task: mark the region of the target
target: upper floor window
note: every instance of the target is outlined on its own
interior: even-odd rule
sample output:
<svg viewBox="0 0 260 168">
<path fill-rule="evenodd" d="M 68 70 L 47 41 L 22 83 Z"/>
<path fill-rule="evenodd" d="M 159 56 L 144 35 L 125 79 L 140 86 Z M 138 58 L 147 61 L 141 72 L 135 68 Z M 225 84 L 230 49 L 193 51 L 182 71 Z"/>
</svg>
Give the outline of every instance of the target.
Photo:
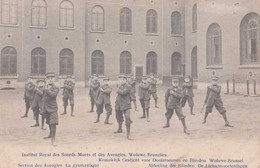
<svg viewBox="0 0 260 168">
<path fill-rule="evenodd" d="M 132 13 L 130 9 L 125 7 L 121 9 L 120 14 L 120 32 L 132 32 Z"/>
<path fill-rule="evenodd" d="M 95 31 L 102 31 L 106 30 L 104 28 L 104 9 L 100 6 L 94 6 L 92 9 L 91 27 L 92 30 Z"/>
<path fill-rule="evenodd" d="M 207 32 L 207 66 L 222 65 L 222 46 L 221 31 L 220 26 L 216 23 L 214 23 L 210 25 Z"/>
<path fill-rule="evenodd" d="M 18 24 L 18 4 L 17 0 L 1 0 L 1 24 L 16 25 Z"/>
<path fill-rule="evenodd" d="M 151 9 L 147 11 L 146 18 L 146 32 L 149 33 L 157 33 L 157 12 L 155 10 Z"/>
<path fill-rule="evenodd" d="M 241 64 L 249 64 L 260 63 L 260 17 L 258 14 L 254 13 L 248 13 L 242 20 L 240 26 L 240 59 Z"/>
<path fill-rule="evenodd" d="M 171 18 L 171 34 L 176 35 L 181 35 L 182 31 L 181 33 L 181 14 L 178 12 L 176 11 L 172 13 Z"/>
<path fill-rule="evenodd" d="M 1 75 L 4 76 L 13 76 L 17 74 L 17 53 L 15 48 L 11 47 L 4 47 L 6 48 L 2 49 L 1 54 Z"/>
<path fill-rule="evenodd" d="M 32 1 L 31 16 L 31 22 L 32 26 L 43 26 L 43 27 L 47 26 L 47 5 L 45 1 L 46 0 L 34 0 Z"/>
<path fill-rule="evenodd" d="M 72 2 L 68 0 L 65 0 L 61 2 L 60 7 L 60 27 L 71 28 L 75 27 L 74 26 L 74 8 Z"/>
<path fill-rule="evenodd" d="M 192 31 L 196 31 L 197 29 L 197 4 L 194 4 L 193 8 L 192 9 Z"/>
</svg>

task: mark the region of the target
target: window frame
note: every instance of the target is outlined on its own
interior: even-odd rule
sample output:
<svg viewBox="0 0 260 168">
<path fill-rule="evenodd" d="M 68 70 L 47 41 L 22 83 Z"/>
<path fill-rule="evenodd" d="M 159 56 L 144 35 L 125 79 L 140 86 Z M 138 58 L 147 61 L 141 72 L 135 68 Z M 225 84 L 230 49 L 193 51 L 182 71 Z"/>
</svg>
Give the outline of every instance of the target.
<svg viewBox="0 0 260 168">
<path fill-rule="evenodd" d="M 92 52 L 91 57 L 91 73 L 92 75 L 96 74 L 100 75 L 104 75 L 105 70 L 105 66 L 104 53 L 100 50 L 96 50 Z M 101 61 L 100 60 L 102 60 L 101 63 L 99 64 L 96 63 Z M 98 65 L 96 66 L 94 67 L 94 65 Z M 100 61 L 96 61 L 98 60 L 99 60 Z M 96 60 L 94 59 L 98 59 Z M 98 56 L 100 57 L 97 57 Z M 95 68 L 96 67 L 96 70 Z"/>
<path fill-rule="evenodd" d="M 11 2 L 12 0 L 8 0 L 8 3 L 4 2 L 3 1 L 3 0 L 0 1 L 1 5 L 0 20 L 1 25 L 6 26 L 18 26 L 18 9 L 19 5 L 18 4 L 18 0 L 13 0 L 16 3 Z M 4 12 L 6 10 L 7 10 L 8 16 L 6 16 L 7 22 L 2 21 L 5 20 L 4 15 L 5 17 Z M 12 13 L 12 8 L 16 8 L 15 9 L 14 13 Z M 13 19 L 15 19 L 15 22 L 13 23 L 10 21 Z M 13 14 L 16 16 L 12 17 L 12 15 Z"/>
<path fill-rule="evenodd" d="M 69 0 L 64 0 L 60 3 L 59 10 L 59 26 L 60 28 L 73 29 L 75 25 L 73 24 L 75 24 L 74 17 L 74 4 Z M 72 18 L 71 22 L 72 26 L 69 26 L 68 23 L 68 17 L 69 19 L 68 14 L 69 16 L 68 11 L 71 11 L 72 13 L 71 20 Z M 62 11 L 65 10 L 65 19 L 64 19 L 66 23 L 65 25 L 62 25 Z M 63 3 L 70 3 L 71 7 L 72 8 L 62 8 Z"/>
<path fill-rule="evenodd" d="M 100 5 L 95 5 L 91 10 L 91 31 L 97 32 L 101 32 L 105 31 L 105 12 L 104 8 Z M 102 16 L 102 29 L 99 29 L 99 16 Z M 102 12 L 98 13 L 100 12 L 94 12 L 94 8 L 95 9 L 98 8 L 102 10 Z M 96 23 L 96 28 L 93 28 L 94 23 Z"/>
<path fill-rule="evenodd" d="M 122 9 L 121 7 L 120 14 L 120 33 L 132 33 L 132 11 L 131 9 L 127 7 L 123 7 Z"/>
<path fill-rule="evenodd" d="M 8 46 L 4 47 L 1 51 L 1 63 L 0 76 L 17 76 L 17 52 L 15 48 L 11 46 Z M 7 50 L 11 50 L 9 49 L 13 50 L 14 54 L 10 53 L 4 53 L 6 49 Z M 4 73 L 2 67 L 3 69 L 3 64 L 7 65 L 7 69 L 4 70 L 8 73 Z M 16 73 L 11 73 L 12 71 L 13 69 L 15 72 Z M 6 59 L 7 57 L 7 62 L 3 59 Z M 12 66 L 12 64 L 15 64 L 15 66 Z M 14 60 L 11 59 L 14 58 Z M 12 62 L 13 61 L 15 62 Z"/>
<path fill-rule="evenodd" d="M 59 56 L 59 74 L 60 76 L 73 75 L 74 73 L 74 54 L 72 50 L 68 48 L 64 48 L 60 51 Z M 72 65 L 71 70 L 71 74 L 69 71 L 69 64 L 70 64 Z M 64 62 L 65 68 L 62 68 L 62 59 Z M 69 62 L 71 59 L 71 63 Z M 65 54 L 63 53 L 68 52 Z"/>
<path fill-rule="evenodd" d="M 47 13 L 48 15 L 47 11 L 48 5 L 47 7 L 47 2 L 45 0 L 32 0 L 31 7 L 31 27 L 47 27 L 47 16 L 48 18 Z M 34 5 L 34 2 L 36 1 L 40 1 L 44 4 L 40 5 Z M 44 23 L 42 25 L 41 20 L 42 19 L 44 19 Z M 42 10 L 43 8 L 44 14 L 41 14 Z M 34 20 L 35 19 L 37 23 L 35 25 Z M 36 14 L 37 14 L 37 16 L 33 16 Z M 36 13 L 33 11 L 36 10 Z M 43 18 L 41 17 L 44 16 Z"/>
<path fill-rule="evenodd" d="M 31 52 L 31 75 L 34 76 L 44 76 L 46 74 L 47 62 L 47 55 L 46 51 L 42 48 L 41 47 L 38 47 L 34 48 Z M 35 59 L 38 61 L 36 62 L 37 68 L 34 68 L 35 62 L 34 64 L 34 59 Z M 38 53 L 42 52 L 46 55 L 42 55 Z M 44 62 L 41 61 L 41 58 L 44 58 Z M 37 54 L 34 53 L 38 52 L 37 53 Z M 43 72 L 40 71 L 43 70 Z M 43 65 L 42 67 L 40 66 Z M 41 69 L 42 68 L 44 69 Z"/>
</svg>

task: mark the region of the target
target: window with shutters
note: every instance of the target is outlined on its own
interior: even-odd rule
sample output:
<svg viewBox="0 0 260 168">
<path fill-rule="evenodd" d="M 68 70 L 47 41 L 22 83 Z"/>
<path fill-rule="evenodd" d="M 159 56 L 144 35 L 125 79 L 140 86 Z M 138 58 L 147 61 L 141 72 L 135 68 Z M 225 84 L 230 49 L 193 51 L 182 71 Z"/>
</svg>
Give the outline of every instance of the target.
<svg viewBox="0 0 260 168">
<path fill-rule="evenodd" d="M 46 71 L 46 51 L 44 49 L 40 48 L 36 48 L 32 50 L 31 57 L 31 74 L 35 76 L 41 76 L 45 75 Z"/>
<path fill-rule="evenodd" d="M 120 14 L 120 32 L 132 32 L 132 13 L 130 9 L 125 7 L 121 9 Z"/>
<path fill-rule="evenodd" d="M 92 9 L 91 27 L 91 30 L 94 31 L 103 31 L 105 30 L 104 21 L 104 9 L 100 6 L 94 6 Z"/>
<path fill-rule="evenodd" d="M 182 58 L 180 53 L 176 52 L 172 54 L 171 61 L 171 75 L 181 75 L 182 73 Z"/>
<path fill-rule="evenodd" d="M 74 60 L 72 59 L 74 58 L 73 51 L 67 48 L 60 50 L 59 60 L 60 64 L 60 75 L 73 75 Z"/>
<path fill-rule="evenodd" d="M 91 58 L 92 74 L 95 74 L 104 75 L 104 55 L 102 51 L 98 50 L 97 50 L 93 52 Z"/>
<path fill-rule="evenodd" d="M 254 13 L 248 13 L 242 20 L 240 26 L 240 59 L 241 64 L 251 64 L 260 63 L 260 52 L 259 54 L 260 48 L 260 17 L 258 14 Z"/>
<path fill-rule="evenodd" d="M 171 34 L 174 35 L 181 35 L 182 31 L 181 33 L 181 16 L 180 12 L 176 11 L 172 13 L 171 18 Z"/>
<path fill-rule="evenodd" d="M 60 27 L 69 28 L 73 28 L 74 26 L 74 7 L 71 1 L 67 0 L 65 0 L 61 2 L 60 7 Z"/>
<path fill-rule="evenodd" d="M 18 4 L 17 0 L 0 0 L 1 10 L 1 24 L 13 25 L 17 25 L 18 23 Z"/>
<path fill-rule="evenodd" d="M 198 69 L 197 54 L 197 46 L 195 46 L 192 51 L 191 56 L 191 76 L 195 79 L 199 78 L 198 77 Z"/>
<path fill-rule="evenodd" d="M 196 31 L 197 29 L 197 4 L 194 4 L 193 8 L 192 9 L 192 31 Z"/>
<path fill-rule="evenodd" d="M 146 18 L 146 32 L 149 33 L 157 33 L 157 12 L 155 10 L 151 9 L 147 11 Z"/>
<path fill-rule="evenodd" d="M 1 54 L 1 76 L 13 76 L 17 75 L 17 53 L 15 48 L 11 47 L 6 47 L 2 49 Z"/>
<path fill-rule="evenodd" d="M 34 26 L 41 26 L 43 27 L 47 26 L 47 5 L 45 0 L 34 0 L 32 1 L 31 14 L 31 25 Z"/>
<path fill-rule="evenodd" d="M 132 70 L 132 57 L 130 52 L 128 51 L 123 51 L 120 55 L 120 73 L 125 74 L 131 74 Z"/>
<path fill-rule="evenodd" d="M 147 70 L 146 68 L 147 75 L 152 74 L 150 73 L 157 74 L 157 54 L 154 52 L 152 51 L 147 54 L 146 66 Z"/>
</svg>

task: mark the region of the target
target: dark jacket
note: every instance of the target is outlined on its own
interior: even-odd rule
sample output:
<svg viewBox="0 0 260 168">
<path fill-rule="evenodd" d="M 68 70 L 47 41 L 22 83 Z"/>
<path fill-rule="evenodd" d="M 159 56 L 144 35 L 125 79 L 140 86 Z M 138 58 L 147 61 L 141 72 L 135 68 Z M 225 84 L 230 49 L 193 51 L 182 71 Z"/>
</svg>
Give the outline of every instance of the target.
<svg viewBox="0 0 260 168">
<path fill-rule="evenodd" d="M 97 96 L 98 98 L 99 92 L 100 82 L 98 81 L 94 81 L 90 83 L 90 94 L 89 92 L 90 97 L 93 97 L 96 102 Z"/>
<path fill-rule="evenodd" d="M 71 96 L 74 96 L 74 90 L 73 92 L 75 84 L 74 82 L 65 80 L 63 90 L 63 95 L 62 93 L 63 97 L 67 98 Z"/>
<path fill-rule="evenodd" d="M 147 83 L 146 84 L 142 82 L 142 83 L 139 84 L 139 99 L 148 100 L 150 100 L 150 95 L 151 97 L 150 92 L 150 85 L 151 84 Z"/>
<path fill-rule="evenodd" d="M 204 101 L 207 106 L 213 106 L 215 102 L 222 102 L 220 94 L 221 92 L 221 86 L 217 85 L 210 85 L 212 86 L 208 86 L 207 91 L 207 93 L 205 101 Z"/>
<path fill-rule="evenodd" d="M 190 82 L 184 82 L 182 86 L 183 91 L 184 95 L 184 96 L 193 97 L 194 97 L 193 88 L 193 84 Z"/>
<path fill-rule="evenodd" d="M 51 112 L 57 112 L 58 108 L 56 98 L 58 94 L 59 90 L 59 88 L 53 84 L 52 85 L 48 85 L 49 88 L 44 88 L 43 91 L 43 113 L 48 112 L 46 111 Z"/>
<path fill-rule="evenodd" d="M 128 82 L 129 84 L 130 86 L 131 84 L 131 93 L 136 93 L 136 80 L 134 78 L 130 78 Z"/>
<path fill-rule="evenodd" d="M 150 93 L 156 93 L 157 92 L 156 83 L 157 85 L 157 80 L 156 79 L 152 79 L 149 81 L 150 85 Z"/>
<path fill-rule="evenodd" d="M 34 95 L 34 91 L 35 87 L 36 87 L 34 83 L 30 82 L 28 83 L 26 83 L 25 86 L 24 98 L 27 99 L 33 100 Z"/>
<path fill-rule="evenodd" d="M 130 109 L 131 109 L 131 97 L 130 99 L 131 86 L 128 84 L 124 84 L 126 85 L 120 85 L 117 91 L 117 96 L 115 104 L 115 110 L 124 111 Z"/>
<path fill-rule="evenodd" d="M 111 104 L 110 97 L 111 91 L 112 93 L 112 88 L 108 85 L 102 85 L 101 87 L 103 91 L 102 92 L 100 88 L 100 92 L 97 98 L 97 99 L 96 103 L 99 104 Z"/>
<path fill-rule="evenodd" d="M 165 105 L 167 109 L 173 109 L 175 106 L 180 104 L 180 100 L 181 100 L 183 96 L 183 92 L 181 88 L 177 87 L 172 87 L 168 88 L 165 94 Z M 172 90 L 172 94 L 171 92 Z"/>
<path fill-rule="evenodd" d="M 43 97 L 43 88 L 39 88 L 35 90 L 34 99 L 33 97 L 32 105 L 32 109 L 36 108 L 37 107 L 42 108 L 42 103 L 43 105 L 42 101 Z"/>
</svg>

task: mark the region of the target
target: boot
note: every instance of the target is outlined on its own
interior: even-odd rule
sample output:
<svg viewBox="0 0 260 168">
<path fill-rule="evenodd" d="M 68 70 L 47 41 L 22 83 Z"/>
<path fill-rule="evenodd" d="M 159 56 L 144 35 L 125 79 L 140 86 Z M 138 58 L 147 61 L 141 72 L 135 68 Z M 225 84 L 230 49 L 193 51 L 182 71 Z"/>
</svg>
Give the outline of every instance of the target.
<svg viewBox="0 0 260 168">
<path fill-rule="evenodd" d="M 91 103 L 91 111 L 90 109 L 89 113 L 94 112 L 94 103 Z"/>
<path fill-rule="evenodd" d="M 66 115 L 67 113 L 66 108 L 67 110 L 67 106 L 64 106 L 64 112 L 60 115 Z"/>
<path fill-rule="evenodd" d="M 98 123 L 100 120 L 100 114 L 98 114 L 96 121 L 93 123 Z"/>
<path fill-rule="evenodd" d="M 155 108 L 159 108 L 157 105 L 157 99 L 155 99 Z"/>
<path fill-rule="evenodd" d="M 73 115 L 74 109 L 74 105 L 71 105 L 71 117 L 75 117 L 74 113 Z"/>
<path fill-rule="evenodd" d="M 132 101 L 134 102 L 135 110 L 136 111 L 138 111 L 136 103 L 136 101 Z"/>
<path fill-rule="evenodd" d="M 122 130 L 122 123 L 118 123 L 118 130 L 115 132 L 114 133 L 116 134 L 124 132 Z"/>
<path fill-rule="evenodd" d="M 169 121 L 171 120 L 167 118 L 167 120 L 166 125 L 162 128 L 166 128 L 170 127 Z"/>
<path fill-rule="evenodd" d="M 41 128 L 42 130 L 46 130 L 44 127 L 44 116 L 42 114 L 42 119 Z"/>
<path fill-rule="evenodd" d="M 146 113 L 144 107 L 143 109 L 143 116 L 139 117 L 139 119 L 143 119 L 146 118 L 146 114 L 144 113 Z"/>
<path fill-rule="evenodd" d="M 228 127 L 233 127 L 233 126 L 229 124 L 226 114 L 227 113 L 223 113 L 222 115 L 224 119 L 225 123 L 225 126 Z"/>
<path fill-rule="evenodd" d="M 181 119 L 181 121 L 184 129 L 184 133 L 188 135 L 190 134 L 190 133 L 187 128 L 185 120 L 185 118 Z"/>
<path fill-rule="evenodd" d="M 35 116 L 36 120 L 36 124 L 31 126 L 32 127 L 39 127 L 39 115 L 37 115 Z"/>
<path fill-rule="evenodd" d="M 205 112 L 204 119 L 202 123 L 203 124 L 207 123 L 206 122 L 206 121 L 208 114 L 209 113 Z"/>
<path fill-rule="evenodd" d="M 51 138 L 51 129 L 52 129 L 50 125 L 49 126 L 50 131 L 48 136 L 43 138 L 43 139 L 47 139 Z"/>
<path fill-rule="evenodd" d="M 150 122 L 149 115 L 149 109 L 146 109 L 147 117 L 147 122 Z"/>
<path fill-rule="evenodd" d="M 54 146 L 56 146 L 55 142 L 56 130 L 56 125 L 51 125 L 51 129 L 52 127 L 51 132 L 51 142 L 52 146 L 56 147 Z"/>
<path fill-rule="evenodd" d="M 110 115 L 107 115 L 104 123 L 105 124 L 112 124 L 110 123 L 109 123 L 109 119 Z"/>
<path fill-rule="evenodd" d="M 128 140 L 132 140 L 130 137 L 130 129 L 131 125 L 129 124 L 130 125 L 126 125 L 127 132 L 127 136 L 126 136 Z"/>
<path fill-rule="evenodd" d="M 26 107 L 26 111 L 23 117 L 22 115 L 21 118 L 27 118 L 28 117 L 28 113 L 30 108 Z"/>
<path fill-rule="evenodd" d="M 191 115 L 195 115 L 193 112 L 193 107 L 190 107 L 191 113 Z"/>
</svg>

